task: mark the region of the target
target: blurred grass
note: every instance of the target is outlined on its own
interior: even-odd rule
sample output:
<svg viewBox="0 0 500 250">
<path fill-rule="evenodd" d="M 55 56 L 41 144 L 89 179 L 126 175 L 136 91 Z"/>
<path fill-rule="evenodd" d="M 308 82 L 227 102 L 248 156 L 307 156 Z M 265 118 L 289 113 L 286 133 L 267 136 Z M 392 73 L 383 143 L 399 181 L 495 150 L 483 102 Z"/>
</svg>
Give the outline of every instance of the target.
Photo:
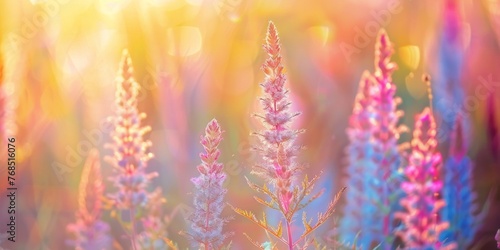
<svg viewBox="0 0 500 250">
<path fill-rule="evenodd" d="M 99 123 L 113 112 L 114 81 L 122 48 L 128 48 L 132 57 L 137 81 L 144 87 L 138 108 L 149 115 L 144 122 L 153 128 L 149 137 L 154 143 L 151 151 L 156 155 L 150 166 L 162 176 L 153 183 L 163 188 L 168 200 L 166 210 L 171 211 L 179 204 L 192 204 L 190 176 L 194 176 L 200 150 L 198 140 L 207 121 L 216 116 L 225 132 L 225 139 L 222 144 L 222 162 L 236 166 L 235 175 L 230 175 L 228 202 L 256 211 L 261 209 L 252 199 L 243 177 L 258 158 L 249 153 L 246 145 L 255 139 L 249 137 L 250 131 L 260 128 L 250 115 L 259 109 L 257 98 L 261 91 L 258 84 L 264 77 L 259 68 L 265 58 L 261 48 L 268 20 L 273 20 L 280 31 L 284 57 L 294 108 L 303 112 L 294 126 L 307 129 L 299 140 L 307 147 L 300 159 L 310 167 L 309 174 L 319 173 L 320 169 L 329 169 L 329 189 L 338 190 L 345 161 L 344 151 L 347 141 L 345 130 L 362 70 L 373 70 L 373 38 L 348 61 L 340 49 L 342 43 L 353 44 L 357 27 L 363 29 L 373 18 L 370 13 L 387 9 L 387 1 L 361 0 L 332 1 L 236 0 L 157 0 L 57 1 L 53 0 L 13 1 L 1 0 L 0 5 L 0 36 L 4 69 L 2 85 L 14 90 L 11 99 L 18 103 L 13 112 L 17 128 L 19 163 L 17 175 L 20 181 L 18 242 L 13 249 L 65 249 L 65 225 L 72 220 L 76 206 L 77 188 L 83 163 L 73 164 L 60 183 L 53 169 L 54 161 L 68 165 L 68 149 L 78 151 L 85 141 L 99 149 L 102 156 L 111 153 L 102 146 L 111 139 L 103 131 L 100 143 L 91 143 L 84 132 L 100 128 Z M 431 72 L 437 61 L 435 50 L 442 23 L 441 2 L 428 0 L 417 1 L 401 0 L 401 12 L 392 16 L 386 28 L 397 49 L 394 59 L 400 66 L 394 77 L 405 114 L 402 123 L 412 127 L 414 115 L 429 104 L 420 77 L 425 72 Z M 498 68 L 500 51 L 496 34 L 498 14 L 488 1 L 463 1 L 464 21 L 470 26 L 471 36 L 462 73 L 462 82 L 467 95 L 474 95 L 474 87 L 480 84 L 477 77 L 492 74 L 494 79 L 500 79 Z M 473 126 L 470 154 L 476 161 L 475 175 L 480 204 L 484 202 L 490 189 L 500 182 L 498 163 L 487 153 L 488 142 L 485 130 L 485 107 L 482 103 L 472 112 Z M 236 249 L 247 245 L 240 232 L 254 232 L 255 227 L 239 219 L 229 223 L 229 229 L 236 232 L 233 242 Z M 177 215 L 169 229 L 170 237 L 185 247 L 188 243 L 176 233 L 186 228 L 182 217 Z M 33 20 L 44 16 L 48 17 L 45 25 L 34 25 Z M 21 37 L 18 49 L 11 48 L 14 35 Z M 50 2 L 57 6 L 50 16 L 44 8 Z M 31 38 L 25 34 L 30 24 L 35 27 Z M 103 174 L 110 174 L 109 165 L 103 163 Z M 122 232 L 114 226 L 114 237 L 119 238 Z M 410 133 L 400 139 L 408 142 Z"/>
</svg>

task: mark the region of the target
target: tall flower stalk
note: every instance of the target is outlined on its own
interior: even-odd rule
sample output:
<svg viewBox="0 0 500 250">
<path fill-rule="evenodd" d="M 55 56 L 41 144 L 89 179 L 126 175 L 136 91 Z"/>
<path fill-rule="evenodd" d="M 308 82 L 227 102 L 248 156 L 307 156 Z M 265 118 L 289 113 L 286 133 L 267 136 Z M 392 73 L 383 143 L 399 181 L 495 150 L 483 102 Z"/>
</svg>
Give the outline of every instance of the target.
<svg viewBox="0 0 500 250">
<path fill-rule="evenodd" d="M 199 154 L 202 162 L 197 168 L 200 174 L 198 177 L 191 179 L 196 188 L 194 200 L 194 212 L 189 219 L 191 222 L 191 231 L 188 235 L 192 242 L 194 247 L 199 249 L 212 250 L 221 249 L 225 239 L 230 235 L 227 233 L 223 233 L 223 227 L 227 220 L 222 218 L 221 214 L 224 207 L 224 197 L 227 190 L 223 186 L 226 175 L 223 171 L 223 165 L 217 161 L 220 155 L 218 147 L 223 138 L 221 133 L 223 133 L 216 119 L 214 119 L 207 124 L 205 131 L 205 135 L 201 137 L 201 142 L 206 152 Z"/>
<path fill-rule="evenodd" d="M 436 137 L 436 124 L 430 108 L 425 108 L 422 113 L 417 116 L 411 144 L 412 151 L 409 157 L 409 164 L 405 170 L 406 180 L 402 183 L 401 188 L 407 195 L 401 199 L 401 205 L 405 208 L 405 212 L 397 212 L 397 217 L 403 221 L 403 229 L 397 232 L 405 242 L 406 249 L 417 249 L 421 250 L 434 249 L 445 249 L 454 247 L 453 243 L 445 245 L 440 241 L 439 237 L 442 231 L 448 227 L 449 223 L 441 221 L 439 214 L 440 210 L 445 206 L 445 201 L 441 199 L 441 193 L 443 185 L 440 174 L 442 163 L 441 155 L 437 150 L 438 143 Z"/>
<path fill-rule="evenodd" d="M 376 113 L 374 121 L 375 130 L 374 135 L 374 139 L 375 151 L 373 159 L 378 168 L 377 174 L 374 179 L 375 185 L 379 187 L 374 191 L 379 194 L 378 199 L 382 208 L 376 212 L 373 216 L 379 216 L 382 220 L 382 238 L 379 238 L 379 242 L 383 243 L 386 238 L 390 238 L 393 234 L 394 230 L 394 213 L 400 209 L 399 202 L 403 195 L 399 188 L 402 178 L 401 163 L 402 165 L 402 159 L 398 143 L 400 135 L 406 128 L 397 124 L 404 113 L 396 107 L 402 102 L 400 98 L 396 96 L 396 86 L 392 80 L 392 74 L 397 68 L 396 63 L 389 61 L 394 51 L 393 46 L 385 31 L 381 30 L 379 33 L 377 43 L 375 50 L 375 71 L 373 75 L 375 80 L 374 108 Z"/>
<path fill-rule="evenodd" d="M 446 221 L 449 221 L 450 225 L 441 235 L 441 240 L 454 241 L 460 246 L 465 247 L 473 240 L 474 235 L 477 226 L 474 222 L 476 218 L 474 214 L 476 207 L 474 203 L 476 196 L 472 189 L 472 172 L 473 164 L 471 160 L 467 155 L 467 143 L 465 137 L 461 119 L 459 115 L 456 120 L 454 129 L 451 138 L 451 144 L 449 157 L 444 165 L 444 170 L 443 174 L 444 178 L 443 197 L 446 202 L 446 206 L 441 210 L 441 218 Z"/>
<path fill-rule="evenodd" d="M 109 232 L 109 225 L 101 220 L 102 208 L 102 199 L 104 188 L 102 181 L 99 159 L 99 152 L 93 148 L 90 152 L 85 163 L 82 173 L 79 187 L 78 210 L 76 213 L 76 222 L 68 225 L 66 230 L 72 234 L 73 239 L 68 241 L 69 245 L 73 246 L 78 250 L 99 250 L 110 249 L 111 245 L 111 239 L 108 234 Z"/>
<path fill-rule="evenodd" d="M 259 186 L 247 179 L 249 186 L 254 190 L 269 196 L 270 200 L 266 201 L 256 196 L 256 201 L 266 206 L 282 212 L 283 218 L 276 227 L 269 225 L 265 213 L 262 219 L 258 219 L 252 212 L 233 207 L 235 212 L 249 219 L 287 246 L 289 250 L 299 247 L 299 243 L 303 242 L 302 249 L 311 244 L 312 240 L 308 238 L 310 234 L 332 216 L 335 210 L 335 205 L 344 189 L 340 191 L 329 205 L 324 213 L 320 213 L 314 223 L 306 217 L 305 211 L 302 220 L 305 230 L 298 238 L 293 239 L 292 224 L 297 212 L 321 195 L 321 192 L 307 199 L 306 198 L 312 191 L 315 184 L 319 177 L 308 180 L 307 175 L 300 186 L 295 183 L 299 178 L 301 169 L 295 158 L 300 148 L 294 142 L 298 134 L 304 131 L 291 129 L 288 124 L 300 113 L 290 112 L 290 103 L 288 97 L 288 91 L 285 87 L 286 78 L 280 53 L 281 49 L 277 30 L 274 24 L 270 22 L 267 31 L 264 48 L 268 56 L 262 68 L 265 74 L 265 80 L 261 85 L 265 94 L 260 99 L 264 113 L 254 115 L 262 120 L 266 130 L 253 133 L 261 139 L 260 146 L 255 148 L 261 155 L 263 159 L 262 163 L 254 167 L 252 173 L 260 177 L 272 187 L 265 185 Z M 261 248 L 261 244 L 247 236 L 254 245 Z M 283 222 L 286 232 L 283 236 Z"/>
<path fill-rule="evenodd" d="M 361 241 L 367 248 L 375 240 L 374 237 L 381 234 L 382 223 L 380 219 L 375 219 L 371 216 L 378 208 L 375 203 L 369 198 L 379 196 L 375 192 L 374 184 L 371 180 L 376 175 L 377 167 L 373 160 L 375 147 L 373 137 L 375 128 L 373 124 L 374 111 L 373 102 L 374 80 L 369 72 L 364 72 L 361 80 L 359 84 L 358 92 L 356 96 L 353 111 L 350 117 L 347 132 L 350 142 L 346 151 L 348 159 L 347 176 L 347 184 L 350 188 L 346 192 L 346 204 L 344 208 L 344 216 L 341 222 L 340 227 L 341 240 L 348 242 Z M 372 232 L 378 229 L 378 232 Z M 358 237 L 361 233 L 362 237 Z"/>
<path fill-rule="evenodd" d="M 356 238 L 361 245 L 369 248 L 378 245 L 385 247 L 390 247 L 393 236 L 395 222 L 394 213 L 400 210 L 399 200 L 405 195 L 398 189 L 403 176 L 400 169 L 402 161 L 398 140 L 405 127 L 398 125 L 399 121 L 403 114 L 397 107 L 402 101 L 396 95 L 396 87 L 392 80 L 392 75 L 398 66 L 390 60 L 393 53 L 393 46 L 385 31 L 381 30 L 378 35 L 375 50 L 375 70 L 374 74 L 364 73 L 356 99 L 355 107 L 351 116 L 348 132 L 350 143 L 347 149 L 348 160 L 349 160 L 347 185 L 353 187 L 348 192 L 344 215 L 341 224 L 343 240 L 352 241 Z"/>
<path fill-rule="evenodd" d="M 114 130 L 110 133 L 113 141 L 109 146 L 113 151 L 113 154 L 107 159 L 114 168 L 115 176 L 110 178 L 118 192 L 109 195 L 114 207 L 116 207 L 121 215 L 116 217 L 124 227 L 130 229 L 128 233 L 131 243 L 132 249 L 137 250 L 137 230 L 136 226 L 138 212 L 143 209 L 148 201 L 150 194 L 146 189 L 151 179 L 157 176 L 157 172 L 147 173 L 147 163 L 152 158 L 152 154 L 147 152 L 152 143 L 143 139 L 144 134 L 150 131 L 150 127 L 141 125 L 141 121 L 145 118 L 146 114 L 138 112 L 137 105 L 137 96 L 140 87 L 133 77 L 133 70 L 131 58 L 126 50 L 123 53 L 117 78 L 116 101 L 116 115 L 110 118 L 114 125 Z M 122 220 L 122 212 L 128 213 L 128 222 Z"/>
</svg>

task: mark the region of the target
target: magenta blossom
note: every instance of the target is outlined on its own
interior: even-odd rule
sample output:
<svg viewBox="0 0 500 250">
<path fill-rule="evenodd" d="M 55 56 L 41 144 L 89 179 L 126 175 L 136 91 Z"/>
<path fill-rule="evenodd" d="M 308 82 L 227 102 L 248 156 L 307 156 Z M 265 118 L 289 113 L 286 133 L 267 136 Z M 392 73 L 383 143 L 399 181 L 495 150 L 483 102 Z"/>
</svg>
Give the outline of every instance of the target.
<svg viewBox="0 0 500 250">
<path fill-rule="evenodd" d="M 409 160 L 409 164 L 405 170 L 406 179 L 401 186 L 406 195 L 401 201 L 401 205 L 405 208 L 405 212 L 400 212 L 395 215 L 402 220 L 403 229 L 397 233 L 402 237 L 408 249 L 446 249 L 455 247 L 454 243 L 447 242 L 446 246 L 440 241 L 439 237 L 442 231 L 448 227 L 449 223 L 441 221 L 439 214 L 440 210 L 445 206 L 445 202 L 441 197 L 441 193 L 443 185 L 441 174 L 442 160 L 441 155 L 437 150 L 438 143 L 436 137 L 436 125 L 431 109 L 427 108 L 417 116 L 411 144 L 412 150 Z"/>
</svg>

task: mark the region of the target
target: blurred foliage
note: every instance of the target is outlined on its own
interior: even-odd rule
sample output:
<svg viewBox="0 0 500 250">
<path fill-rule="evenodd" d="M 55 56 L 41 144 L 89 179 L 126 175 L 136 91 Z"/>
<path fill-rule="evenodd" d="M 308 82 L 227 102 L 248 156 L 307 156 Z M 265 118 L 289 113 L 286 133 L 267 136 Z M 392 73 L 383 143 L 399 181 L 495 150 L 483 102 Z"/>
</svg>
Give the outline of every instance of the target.
<svg viewBox="0 0 500 250">
<path fill-rule="evenodd" d="M 296 120 L 296 126 L 307 130 L 307 136 L 302 136 L 299 143 L 307 147 L 298 158 L 307 165 L 309 174 L 328 169 L 324 188 L 330 195 L 342 185 L 346 157 L 344 151 L 348 141 L 345 131 L 359 81 L 364 70 L 373 68 L 374 30 L 384 26 L 395 45 L 394 60 L 400 67 L 393 77 L 405 116 L 401 122 L 412 130 L 414 116 L 428 104 L 425 85 L 419 79 L 423 73 L 437 74 L 440 37 L 443 21 L 443 1 L 425 0 L 356 0 L 334 1 L 262 0 L 0 0 L 0 31 L 2 70 L 1 87 L 8 96 L 4 120 L 9 122 L 7 136 L 16 136 L 18 155 L 18 244 L 7 249 L 66 249 L 64 229 L 72 220 L 77 207 L 78 186 L 85 158 L 92 147 L 97 147 L 103 156 L 112 153 L 102 146 L 111 140 L 105 119 L 112 114 L 116 74 L 121 51 L 127 47 L 135 66 L 135 78 L 142 87 L 138 97 L 139 109 L 148 115 L 144 122 L 153 129 L 147 137 L 153 144 L 151 151 L 155 156 L 150 163 L 151 170 L 160 174 L 151 184 L 162 188 L 168 201 L 164 208 L 170 215 L 169 236 L 183 248 L 189 243 L 176 233 L 187 228 L 185 221 L 193 191 L 189 179 L 196 175 L 197 153 L 202 150 L 197 142 L 205 124 L 215 116 L 225 130 L 225 139 L 221 144 L 221 160 L 227 171 L 228 202 L 257 212 L 261 208 L 253 199 L 244 179 L 258 156 L 249 149 L 255 143 L 248 133 L 260 129 L 258 120 L 250 116 L 258 110 L 259 82 L 263 75 L 259 68 L 265 56 L 261 49 L 268 20 L 273 20 L 280 31 L 284 59 L 293 106 L 304 113 Z M 471 108 L 462 108 L 471 119 L 469 156 L 474 163 L 473 181 L 480 208 L 486 203 L 491 211 L 498 211 L 499 192 L 492 192 L 500 182 L 500 165 L 490 148 L 491 140 L 486 131 L 486 101 L 477 91 L 478 86 L 487 85 L 498 117 L 500 70 L 500 4 L 498 0 L 457 0 L 462 14 L 464 52 L 459 84 L 453 87 L 464 89 L 465 96 L 461 108 L 469 98 Z M 475 242 L 491 249 L 495 246 L 494 235 L 500 224 L 500 214 L 490 212 L 478 230 Z M 236 232 L 231 244 L 237 250 L 249 244 L 241 229 L 257 231 L 257 227 L 244 220 L 227 224 L 227 230 Z M 118 224 L 110 224 L 114 238 L 124 243 L 123 234 Z M 53 169 L 65 166 L 69 171 L 59 180 Z M 438 149 L 447 158 L 449 141 L 443 141 Z M 111 176 L 111 165 L 102 163 L 102 176 Z M 346 44 L 354 51 L 348 57 L 345 52 Z M 0 181 L 0 192 L 4 192 L 6 183 Z M 401 142 L 409 141 L 409 135 L 402 135 Z M 267 242 L 266 236 L 262 235 L 255 240 Z M 320 209 L 324 204 L 313 204 L 312 209 Z M 5 207 L 7 199 L 1 199 L 0 206 Z M 109 214 L 104 214 L 103 220 L 110 221 Z M 5 172 L 2 168 L 0 180 L 4 180 Z M 108 181 L 105 189 L 113 191 Z M 0 223 L 7 221 L 2 213 Z M 234 215 L 229 209 L 225 215 Z"/>
</svg>

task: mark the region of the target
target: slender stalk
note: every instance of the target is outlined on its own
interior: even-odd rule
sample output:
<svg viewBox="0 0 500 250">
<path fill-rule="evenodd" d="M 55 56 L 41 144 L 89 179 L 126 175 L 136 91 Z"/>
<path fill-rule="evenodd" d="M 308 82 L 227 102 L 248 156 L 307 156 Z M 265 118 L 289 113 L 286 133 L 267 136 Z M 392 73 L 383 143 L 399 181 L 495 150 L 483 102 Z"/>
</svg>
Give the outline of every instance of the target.
<svg viewBox="0 0 500 250">
<path fill-rule="evenodd" d="M 258 219 L 252 212 L 232 207 L 235 212 L 251 220 L 268 233 L 274 236 L 291 250 L 303 239 L 327 220 L 335 211 L 334 207 L 340 193 L 336 195 L 336 200 L 331 202 L 328 206 L 327 212 L 318 214 L 318 221 L 311 225 L 304 214 L 303 221 L 305 230 L 295 243 L 293 239 L 291 225 L 296 212 L 306 206 L 313 200 L 319 197 L 321 193 L 313 196 L 304 202 L 304 198 L 310 194 L 318 177 L 314 177 L 311 181 L 306 176 L 300 186 L 296 184 L 303 169 L 296 159 L 298 152 L 302 148 L 294 143 L 296 138 L 303 130 L 290 129 L 290 124 L 294 117 L 299 116 L 300 112 L 290 112 L 289 92 L 285 86 L 286 77 L 282 63 L 280 41 L 277 30 L 273 23 L 269 22 L 264 47 L 268 57 L 262 66 L 265 76 L 264 82 L 260 84 L 264 92 L 263 96 L 259 99 L 262 105 L 263 113 L 254 114 L 254 117 L 261 119 L 265 129 L 252 133 L 259 137 L 261 144 L 254 148 L 261 153 L 262 162 L 254 166 L 251 173 L 263 178 L 266 183 L 261 187 L 246 179 L 249 185 L 253 190 L 271 197 L 269 202 L 255 196 L 256 201 L 282 213 L 287 232 L 287 236 L 283 234 L 283 219 L 279 223 L 278 228 L 274 228 L 268 224 L 266 212 L 263 213 L 263 219 Z M 261 244 L 247 236 L 253 245 L 260 248 L 264 245 L 268 246 L 268 242 Z"/>
<path fill-rule="evenodd" d="M 288 242 L 289 250 L 293 250 L 293 241 L 291 231 L 291 225 L 290 221 L 287 220 L 286 222 L 287 230 Z"/>
<path fill-rule="evenodd" d="M 133 249 L 133 250 L 137 250 L 135 235 L 135 222 L 134 209 L 132 208 L 130 208 L 130 215 L 129 213 L 131 224 L 131 241 Z"/>
</svg>

